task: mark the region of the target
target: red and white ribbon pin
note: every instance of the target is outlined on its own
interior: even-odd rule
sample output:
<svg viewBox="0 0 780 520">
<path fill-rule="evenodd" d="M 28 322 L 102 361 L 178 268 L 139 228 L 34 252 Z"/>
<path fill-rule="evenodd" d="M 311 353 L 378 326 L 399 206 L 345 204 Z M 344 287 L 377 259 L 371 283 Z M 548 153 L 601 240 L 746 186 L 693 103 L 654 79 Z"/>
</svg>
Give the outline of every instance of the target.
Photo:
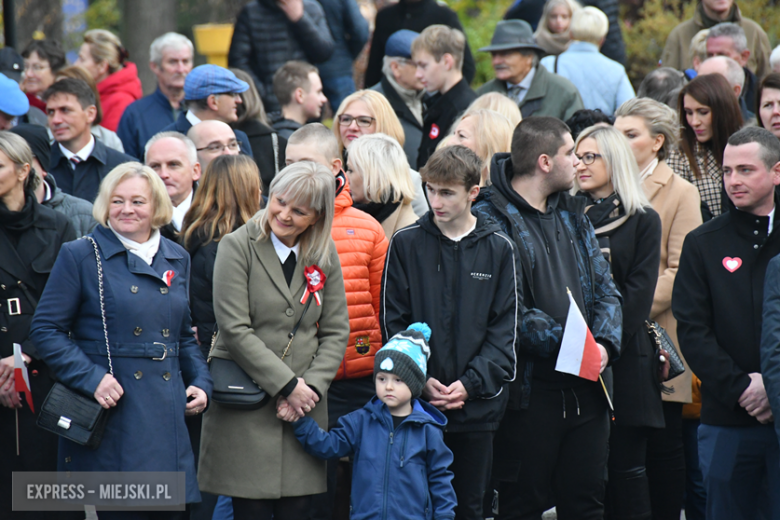
<svg viewBox="0 0 780 520">
<path fill-rule="evenodd" d="M 318 306 L 321 306 L 321 298 L 319 292 L 324 286 L 326 280 L 326 276 L 320 268 L 316 265 L 305 267 L 304 272 L 307 282 L 306 287 L 300 302 L 302 304 L 306 303 L 310 294 L 313 294 Z"/>
</svg>

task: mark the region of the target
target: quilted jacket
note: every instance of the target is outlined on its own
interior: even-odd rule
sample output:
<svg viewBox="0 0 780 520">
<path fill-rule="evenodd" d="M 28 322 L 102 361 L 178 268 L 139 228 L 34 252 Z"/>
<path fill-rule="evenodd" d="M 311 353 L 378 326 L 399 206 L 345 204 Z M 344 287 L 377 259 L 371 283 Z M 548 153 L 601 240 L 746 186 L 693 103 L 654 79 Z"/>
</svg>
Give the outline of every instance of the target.
<svg viewBox="0 0 780 520">
<path fill-rule="evenodd" d="M 332 236 L 340 259 L 346 292 L 350 326 L 350 334 L 346 352 L 335 379 L 353 379 L 373 375 L 374 355 L 381 347 L 382 339 L 378 320 L 381 282 L 388 242 L 382 227 L 375 219 L 366 213 L 353 207 L 353 201 L 344 175 L 345 184 L 336 197 Z"/>
</svg>

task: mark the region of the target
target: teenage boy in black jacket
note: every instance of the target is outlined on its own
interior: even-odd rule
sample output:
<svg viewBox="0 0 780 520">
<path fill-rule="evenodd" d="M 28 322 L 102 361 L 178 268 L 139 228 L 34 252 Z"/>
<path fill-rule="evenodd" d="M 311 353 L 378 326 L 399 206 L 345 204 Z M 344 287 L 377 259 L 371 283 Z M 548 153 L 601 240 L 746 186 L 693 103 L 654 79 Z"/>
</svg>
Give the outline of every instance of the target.
<svg viewBox="0 0 780 520">
<path fill-rule="evenodd" d="M 731 202 L 728 211 L 689 233 L 684 242 L 672 296 L 672 309 L 677 322 L 677 333 L 681 349 L 692 370 L 701 379 L 702 409 L 698 434 L 700 463 L 707 495 L 707 520 L 759 518 L 758 504 L 766 504 L 768 491 L 772 514 L 764 514 L 765 518 L 777 518 L 780 510 L 780 446 L 771 424 L 773 417 L 764 384 L 760 351 L 777 347 L 778 333 L 776 299 L 772 297 L 764 307 L 764 282 L 774 277 L 766 268 L 780 251 L 780 228 L 776 212 L 778 200 L 775 188 L 780 182 L 780 143 L 766 128 L 743 128 L 731 136 L 724 151 L 723 176 L 725 190 Z M 762 306 L 767 317 L 762 341 Z M 776 291 L 770 287 L 767 296 Z"/>
<path fill-rule="evenodd" d="M 510 239 L 490 220 L 471 215 L 471 206 L 478 193 L 482 163 L 475 153 L 461 145 L 436 151 L 421 173 L 432 209 L 415 224 L 397 232 L 390 241 L 382 284 L 380 323 L 384 342 L 406 328 L 408 323 L 423 320 L 431 326 L 429 376 L 422 396 L 449 418 L 444 441 L 454 454 L 453 484 L 457 497 L 456 519 L 482 519 L 482 503 L 491 472 L 493 437 L 503 415 L 508 398 L 507 383 L 514 379 L 516 363 L 514 345 L 517 332 L 518 276 L 515 251 Z"/>
<path fill-rule="evenodd" d="M 545 509 L 555 504 L 560 519 L 602 520 L 609 431 L 608 405 L 600 383 L 555 371 L 555 367 L 569 307 L 567 288 L 571 291 L 601 351 L 602 361 L 601 369 L 618 358 L 621 341 L 622 315 L 620 296 L 611 278 L 610 269 L 600 250 L 592 225 L 584 213 L 585 200 L 567 195 L 574 182 L 575 168 L 579 162 L 574 153 L 574 143 L 568 127 L 556 117 L 536 117 L 525 118 L 514 131 L 510 154 L 496 154 L 491 165 L 491 186 L 475 206 L 476 215 L 494 219 L 516 244 L 522 267 L 521 287 L 518 291 L 522 298 L 517 347 L 519 362 L 517 381 L 510 385 L 510 399 L 505 416 L 496 435 L 493 475 L 499 491 L 499 518 L 539 518 Z"/>
<path fill-rule="evenodd" d="M 423 85 L 426 91 L 431 97 L 424 101 L 423 132 L 417 159 L 417 169 L 421 170 L 435 150 L 437 145 L 448 133 L 454 121 L 477 97 L 476 93 L 470 88 L 462 73 L 463 58 L 466 41 L 465 35 L 460 31 L 444 25 L 433 25 L 426 28 L 412 43 L 412 57 L 417 66 L 416 76 Z"/>
</svg>

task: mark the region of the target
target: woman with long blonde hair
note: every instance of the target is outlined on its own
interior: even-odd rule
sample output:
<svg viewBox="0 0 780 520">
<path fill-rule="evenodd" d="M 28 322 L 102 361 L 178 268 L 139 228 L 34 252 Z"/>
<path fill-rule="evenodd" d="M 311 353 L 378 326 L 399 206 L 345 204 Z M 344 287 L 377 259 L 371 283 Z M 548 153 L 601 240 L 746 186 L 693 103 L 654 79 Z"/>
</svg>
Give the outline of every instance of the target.
<svg viewBox="0 0 780 520">
<path fill-rule="evenodd" d="M 501 114 L 492 110 L 479 109 L 475 110 L 469 110 L 453 125 L 454 131 L 446 140 L 447 146 L 458 145 L 465 146 L 473 151 L 479 156 L 483 163 L 481 179 L 481 186 L 489 184 L 489 169 L 494 154 L 510 152 L 512 136 L 515 128 L 507 118 Z"/>
</svg>

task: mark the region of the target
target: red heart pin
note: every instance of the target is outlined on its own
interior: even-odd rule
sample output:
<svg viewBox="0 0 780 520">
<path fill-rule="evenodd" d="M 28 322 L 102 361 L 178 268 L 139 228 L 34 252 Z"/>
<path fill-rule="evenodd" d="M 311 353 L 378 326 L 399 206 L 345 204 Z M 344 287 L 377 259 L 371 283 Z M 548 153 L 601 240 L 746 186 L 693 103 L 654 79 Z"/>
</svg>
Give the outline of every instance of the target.
<svg viewBox="0 0 780 520">
<path fill-rule="evenodd" d="M 723 266 L 730 272 L 734 272 L 741 267 L 742 263 L 741 259 L 737 257 L 733 258 L 729 257 L 725 257 L 722 262 Z"/>
</svg>

